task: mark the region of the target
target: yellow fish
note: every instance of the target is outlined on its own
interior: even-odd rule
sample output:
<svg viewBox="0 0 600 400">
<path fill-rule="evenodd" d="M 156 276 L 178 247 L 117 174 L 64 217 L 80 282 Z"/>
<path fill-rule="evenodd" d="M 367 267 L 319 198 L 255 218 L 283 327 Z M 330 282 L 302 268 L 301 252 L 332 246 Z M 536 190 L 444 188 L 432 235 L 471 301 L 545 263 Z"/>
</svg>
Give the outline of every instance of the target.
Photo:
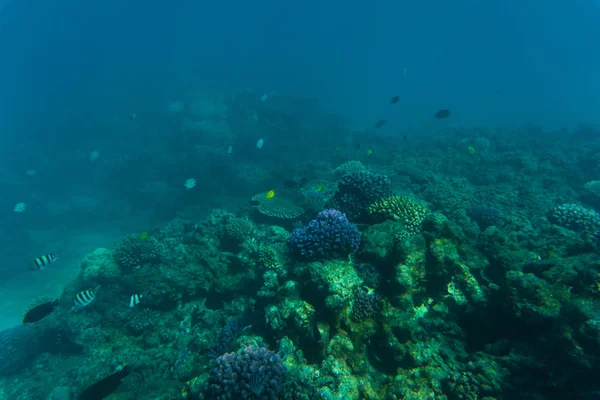
<svg viewBox="0 0 600 400">
<path fill-rule="evenodd" d="M 266 193 L 265 198 L 270 199 L 274 197 L 275 195 L 275 191 L 273 190 L 271 190 Z"/>
<path fill-rule="evenodd" d="M 316 189 L 318 192 L 322 192 L 324 188 L 324 186 L 322 185 L 318 185 L 316 188 Z"/>
<path fill-rule="evenodd" d="M 367 151 L 367 155 L 369 155 L 373 154 L 373 150 L 372 149 L 368 149 Z"/>
<path fill-rule="evenodd" d="M 467 149 L 470 154 L 476 154 L 476 151 L 475 147 L 471 146 L 468 146 Z"/>
<path fill-rule="evenodd" d="M 148 232 L 142 232 L 139 237 L 142 241 L 143 240 L 147 239 L 148 235 Z"/>
</svg>

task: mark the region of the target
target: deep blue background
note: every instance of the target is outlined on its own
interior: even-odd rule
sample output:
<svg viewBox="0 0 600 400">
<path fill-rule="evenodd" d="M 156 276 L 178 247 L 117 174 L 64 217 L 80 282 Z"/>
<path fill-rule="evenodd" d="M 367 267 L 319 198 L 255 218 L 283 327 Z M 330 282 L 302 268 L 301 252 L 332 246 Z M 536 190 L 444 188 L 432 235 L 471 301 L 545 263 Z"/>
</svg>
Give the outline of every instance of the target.
<svg viewBox="0 0 600 400">
<path fill-rule="evenodd" d="M 102 113 L 129 104 L 157 101 L 193 82 L 309 95 L 317 98 L 344 115 L 352 115 L 358 125 L 383 117 L 403 126 L 419 126 L 438 108 L 447 107 L 454 111 L 454 123 L 495 125 L 531 122 L 548 126 L 600 123 L 600 52 L 596 51 L 600 30 L 600 7 L 595 0 L 556 1 L 548 0 L 482 2 L 474 0 L 451 1 L 312 1 L 292 2 L 270 1 L 88 1 L 58 0 L 50 2 L 16 0 L 4 8 L 0 22 L 0 131 L 2 136 L 61 135 L 53 129 L 55 119 L 66 118 L 65 112 Z M 382 105 L 395 93 L 401 96 L 400 106 L 392 111 Z"/>
</svg>

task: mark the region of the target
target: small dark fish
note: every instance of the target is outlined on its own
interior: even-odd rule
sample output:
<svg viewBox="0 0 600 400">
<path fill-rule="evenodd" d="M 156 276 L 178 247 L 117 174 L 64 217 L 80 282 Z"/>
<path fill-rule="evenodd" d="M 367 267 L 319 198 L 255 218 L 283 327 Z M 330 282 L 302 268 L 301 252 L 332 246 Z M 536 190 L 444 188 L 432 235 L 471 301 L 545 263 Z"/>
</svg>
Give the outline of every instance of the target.
<svg viewBox="0 0 600 400">
<path fill-rule="evenodd" d="M 450 118 L 450 110 L 446 109 L 442 109 L 435 113 L 434 117 L 438 119 Z"/>
<path fill-rule="evenodd" d="M 257 200 L 249 200 L 248 203 L 253 206 L 257 206 L 261 203 Z"/>
<path fill-rule="evenodd" d="M 360 150 L 361 148 L 361 144 L 359 143 L 355 143 L 357 144 L 353 144 L 355 145 L 353 146 L 355 150 Z"/>
<path fill-rule="evenodd" d="M 104 399 L 116 391 L 121 384 L 121 380 L 125 378 L 130 372 L 128 366 L 124 366 L 120 371 L 116 372 L 86 388 L 79 396 L 77 400 L 100 400 Z"/>
<path fill-rule="evenodd" d="M 391 99 L 390 103 L 394 104 L 398 102 L 399 100 L 399 96 L 395 96 Z"/>
<path fill-rule="evenodd" d="M 137 115 L 135 114 L 129 114 L 129 119 L 131 120 L 135 120 L 137 117 Z"/>
<path fill-rule="evenodd" d="M 301 178 L 299 182 L 299 186 L 303 186 L 307 184 L 308 183 L 308 179 L 304 178 Z"/>
<path fill-rule="evenodd" d="M 387 123 L 387 120 L 382 120 L 378 121 L 375 125 L 375 128 L 380 128 L 385 124 Z"/>
<path fill-rule="evenodd" d="M 405 141 L 407 141 L 408 140 L 407 135 L 408 134 L 404 134 L 403 139 Z"/>
<path fill-rule="evenodd" d="M 23 318 L 23 323 L 25 324 L 38 322 L 53 312 L 57 308 L 60 303 L 59 299 L 54 300 L 46 302 L 38 305 L 32 308 L 26 312 Z"/>
<path fill-rule="evenodd" d="M 294 180 L 288 179 L 284 181 L 284 187 L 288 189 L 294 188 L 298 186 L 298 182 Z"/>
</svg>

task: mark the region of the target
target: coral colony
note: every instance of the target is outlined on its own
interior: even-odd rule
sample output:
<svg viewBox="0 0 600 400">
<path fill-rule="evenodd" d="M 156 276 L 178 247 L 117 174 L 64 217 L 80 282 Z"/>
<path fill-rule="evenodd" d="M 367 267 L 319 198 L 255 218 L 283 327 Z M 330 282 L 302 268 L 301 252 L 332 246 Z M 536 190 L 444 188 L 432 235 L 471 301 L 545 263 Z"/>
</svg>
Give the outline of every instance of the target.
<svg viewBox="0 0 600 400">
<path fill-rule="evenodd" d="M 187 103 L 163 101 L 164 114 L 141 111 L 125 121 L 127 130 L 165 126 L 196 127 L 182 146 L 171 136 L 155 150 L 162 155 L 172 146 L 178 150 L 137 166 L 134 156 L 110 172 L 103 188 L 123 184 L 131 201 L 122 213 L 105 192 L 107 208 L 82 209 L 84 201 L 61 215 L 67 226 L 88 215 L 119 224 L 138 206 L 143 216 L 130 232 L 74 261 L 68 258 L 78 250 L 53 237 L 43 242 L 43 232 L 51 232 L 51 209 L 39 191 L 28 194 L 19 186 L 7 208 L 0 233 L 8 232 L 7 253 L 19 254 L 23 266 L 6 263 L 7 271 L 52 289 L 53 298 L 32 289 L 15 326 L 0 331 L 0 399 L 54 399 L 285 400 L 338 399 L 342 400 L 417 399 L 461 400 L 598 399 L 600 366 L 600 144 L 582 138 L 600 138 L 597 128 L 555 132 L 547 144 L 532 127 L 507 131 L 510 139 L 503 139 L 502 130 L 443 125 L 461 113 L 442 108 L 426 111 L 435 134 L 398 132 L 391 112 L 377 117 L 363 129 L 351 131 L 306 100 L 243 91 L 226 100 L 185 97 Z M 78 277 L 55 288 L 47 282 L 75 264 Z M 35 199 L 33 214 L 13 214 L 10 206 L 20 199 Z M 409 101 L 404 94 L 391 93 L 381 102 L 387 107 L 399 107 Z M 110 164 L 103 152 L 101 163 L 72 158 L 96 173 Z M 34 187 L 43 181 L 38 175 L 24 176 L 22 165 L 14 175 Z M 27 204 L 18 202 L 13 212 L 23 213 Z M 137 185 L 140 172 L 152 180 Z M 51 168 L 44 158 L 44 179 Z M 196 177 L 184 181 L 181 171 Z"/>
</svg>

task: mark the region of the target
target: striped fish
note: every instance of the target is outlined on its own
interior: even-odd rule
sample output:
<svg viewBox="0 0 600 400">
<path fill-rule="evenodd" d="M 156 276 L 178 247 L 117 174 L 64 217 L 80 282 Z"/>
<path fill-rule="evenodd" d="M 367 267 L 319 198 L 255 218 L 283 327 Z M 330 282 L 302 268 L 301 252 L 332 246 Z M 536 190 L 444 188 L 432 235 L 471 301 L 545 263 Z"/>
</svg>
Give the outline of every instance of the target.
<svg viewBox="0 0 600 400">
<path fill-rule="evenodd" d="M 44 269 L 50 264 L 56 261 L 58 257 L 55 253 L 49 253 L 51 254 L 44 255 L 37 258 L 33 260 L 29 267 L 30 270 L 40 270 Z"/>
<path fill-rule="evenodd" d="M 73 309 L 80 309 L 85 307 L 92 303 L 95 299 L 97 293 L 101 286 L 100 285 L 92 290 L 90 289 L 79 292 L 75 297 L 73 301 Z"/>
<path fill-rule="evenodd" d="M 130 297 L 129 307 L 132 308 L 136 305 L 140 303 L 142 298 L 147 295 L 147 291 L 145 291 L 141 294 L 135 294 Z"/>
</svg>

